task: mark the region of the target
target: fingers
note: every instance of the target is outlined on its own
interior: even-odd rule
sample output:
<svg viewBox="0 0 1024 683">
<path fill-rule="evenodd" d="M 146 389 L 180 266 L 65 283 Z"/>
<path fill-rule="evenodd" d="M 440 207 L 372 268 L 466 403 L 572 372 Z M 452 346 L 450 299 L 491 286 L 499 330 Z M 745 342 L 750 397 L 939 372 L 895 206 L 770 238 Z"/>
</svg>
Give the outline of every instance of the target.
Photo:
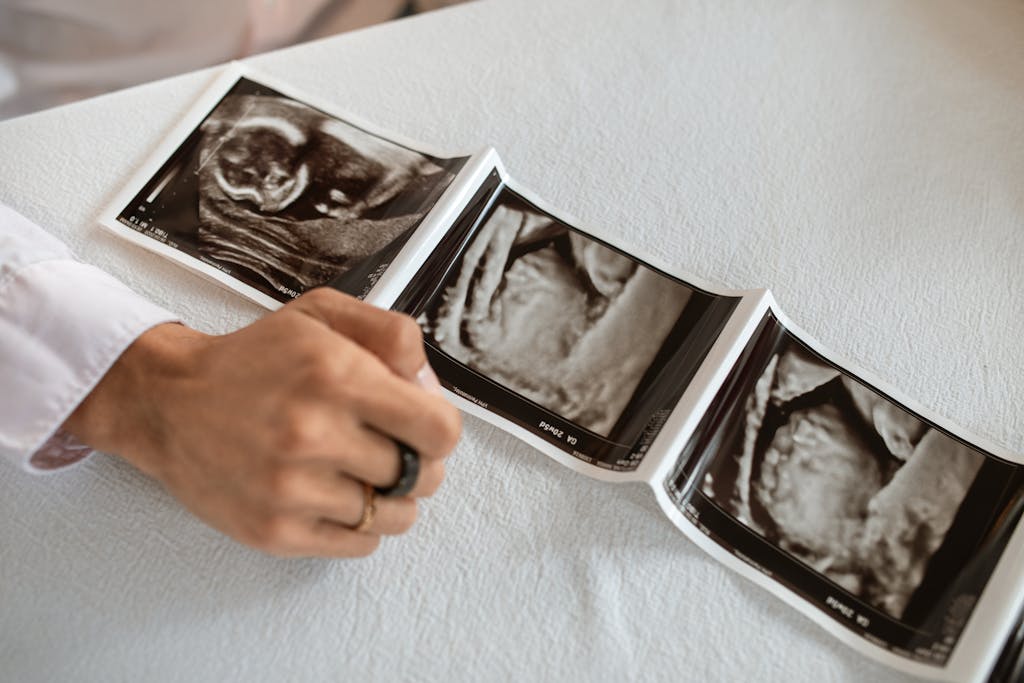
<svg viewBox="0 0 1024 683">
<path fill-rule="evenodd" d="M 316 288 L 288 305 L 326 324 L 336 332 L 348 337 L 378 357 L 396 374 L 408 380 L 415 380 L 419 371 L 427 364 L 421 330 L 413 319 L 401 314 L 377 308 L 329 288 Z"/>
<path fill-rule="evenodd" d="M 444 458 L 453 450 L 461 429 L 460 413 L 437 393 L 424 388 L 427 365 L 421 332 L 411 318 L 371 307 L 334 290 L 313 290 L 285 307 L 276 318 L 282 329 L 269 328 L 268 337 L 299 340 L 290 344 L 278 390 L 290 397 L 282 406 L 257 404 L 272 438 L 255 446 L 266 454 L 261 474 L 246 491 L 244 506 L 257 511 L 234 537 L 275 555 L 349 557 L 368 555 L 378 546 L 381 536 L 405 533 L 416 521 L 416 497 L 430 496 L 444 478 Z M 366 486 L 386 488 L 398 481 L 401 469 L 397 439 L 421 454 L 418 480 L 408 496 L 392 498 L 374 495 L 372 522 L 358 533 L 355 529 L 366 517 Z"/>
<path fill-rule="evenodd" d="M 380 536 L 404 534 L 413 526 L 417 516 L 416 501 L 411 498 L 388 498 L 372 496 L 373 511 L 371 524 L 365 529 L 355 530 L 366 514 L 367 500 L 363 483 L 333 472 L 306 468 L 295 470 L 277 486 L 271 512 L 252 528 L 248 543 L 269 553 L 281 556 L 325 556 L 350 557 L 368 555 L 378 546 Z"/>
<path fill-rule="evenodd" d="M 322 453 L 309 458 L 325 477 L 332 473 L 340 473 L 376 487 L 385 488 L 394 485 L 400 475 L 399 447 L 393 438 L 384 435 L 374 429 L 361 425 L 351 425 L 342 435 L 324 440 Z M 444 466 L 442 460 L 421 457 L 420 471 L 415 485 L 409 495 L 413 497 L 423 497 L 432 495 L 440 485 L 444 472 Z"/>
<path fill-rule="evenodd" d="M 461 431 L 461 415 L 449 402 L 410 383 L 393 378 L 379 378 L 379 390 L 363 392 L 351 397 L 356 414 L 369 426 L 387 437 L 401 441 L 417 451 L 423 461 L 437 460 L 446 456 L 454 449 Z"/>
<path fill-rule="evenodd" d="M 461 430 L 461 418 L 457 410 L 441 396 L 397 376 L 372 354 L 347 339 L 323 330 L 321 334 L 332 337 L 325 350 L 318 344 L 312 344 L 316 352 L 294 355 L 294 366 L 288 379 L 301 394 L 288 407 L 273 416 L 276 437 L 272 446 L 273 452 L 281 457 L 298 460 L 328 459 L 335 463 L 335 467 L 376 485 L 388 486 L 398 477 L 398 452 L 393 440 L 397 439 L 416 451 L 426 461 L 444 458 L 454 449 Z M 307 341 L 315 342 L 316 334 L 306 334 Z"/>
<path fill-rule="evenodd" d="M 295 490 L 292 497 L 277 501 L 284 509 L 302 513 L 315 520 L 325 519 L 347 527 L 356 527 L 362 521 L 366 504 L 365 491 L 363 483 L 331 471 L 320 471 L 310 468 L 296 475 Z M 372 524 L 364 532 L 382 535 L 396 535 L 406 533 L 416 521 L 417 509 L 415 500 L 407 497 L 390 498 L 374 495 L 375 511 Z"/>
<path fill-rule="evenodd" d="M 386 438 L 401 440 L 427 460 L 445 457 L 453 450 L 461 431 L 461 419 L 457 410 L 441 396 L 395 374 L 378 358 L 365 349 L 345 338 L 326 331 L 322 333 L 331 337 L 326 344 L 316 343 L 315 334 L 306 334 L 313 351 L 302 356 L 294 355 L 295 367 L 290 378 L 302 391 L 302 398 L 277 419 L 287 423 L 276 449 L 309 457 L 324 456 L 338 457 L 340 466 L 345 467 L 346 454 L 363 455 L 362 451 L 379 452 L 380 439 L 360 433 L 357 444 L 348 443 L 355 425 L 368 426 Z M 375 469 L 366 474 L 377 480 L 384 475 Z M 391 480 L 398 471 L 391 469 Z"/>
<path fill-rule="evenodd" d="M 332 521 L 320 519 L 313 520 L 296 516 L 269 517 L 265 522 L 238 539 L 257 549 L 279 557 L 331 557 L 346 558 L 365 557 L 373 553 L 380 546 L 381 536 L 377 534 L 360 532 Z"/>
</svg>

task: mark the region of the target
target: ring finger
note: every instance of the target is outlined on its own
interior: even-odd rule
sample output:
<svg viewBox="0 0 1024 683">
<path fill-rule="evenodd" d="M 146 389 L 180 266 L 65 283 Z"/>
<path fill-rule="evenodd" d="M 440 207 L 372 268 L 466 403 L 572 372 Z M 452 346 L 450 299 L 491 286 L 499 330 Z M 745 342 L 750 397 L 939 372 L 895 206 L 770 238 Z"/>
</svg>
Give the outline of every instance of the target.
<svg viewBox="0 0 1024 683">
<path fill-rule="evenodd" d="M 353 479 L 366 482 L 376 487 L 385 488 L 395 485 L 401 473 L 401 463 L 398 444 L 391 438 L 367 426 L 361 426 L 346 433 L 344 452 L 337 457 L 325 458 L 323 463 L 328 470 L 339 470 Z M 439 486 L 444 475 L 443 461 L 424 459 L 417 454 L 419 461 L 419 470 L 416 482 L 409 494 L 412 498 L 431 495 Z"/>
<path fill-rule="evenodd" d="M 354 480 L 366 482 L 376 487 L 387 487 L 393 485 L 400 475 L 400 464 L 399 447 L 394 440 L 365 425 L 353 425 L 345 430 L 343 444 L 336 453 L 316 459 L 328 469 L 341 472 Z"/>
<path fill-rule="evenodd" d="M 368 514 L 373 520 L 362 532 L 381 535 L 395 535 L 405 533 L 414 524 L 417 514 L 416 501 L 411 498 L 387 498 L 377 495 L 367 496 L 364 484 L 336 471 L 312 469 L 303 474 L 303 500 L 301 505 L 303 512 L 316 519 L 329 521 L 355 530 Z M 367 510 L 367 504 L 374 506 L 372 513 Z"/>
</svg>

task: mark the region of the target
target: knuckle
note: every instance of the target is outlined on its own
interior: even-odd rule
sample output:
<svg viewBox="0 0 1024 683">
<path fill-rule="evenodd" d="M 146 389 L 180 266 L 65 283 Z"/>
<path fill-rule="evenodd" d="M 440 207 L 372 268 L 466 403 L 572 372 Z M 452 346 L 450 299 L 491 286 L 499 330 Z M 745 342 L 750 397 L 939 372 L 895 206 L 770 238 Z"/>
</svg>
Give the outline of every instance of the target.
<svg viewBox="0 0 1024 683">
<path fill-rule="evenodd" d="M 352 354 L 341 352 L 328 344 L 318 343 L 307 346 L 303 351 L 299 359 L 301 377 L 308 387 L 325 387 L 335 386 L 349 376 L 352 367 Z"/>
<path fill-rule="evenodd" d="M 288 458 L 315 450 L 321 439 L 322 433 L 322 427 L 314 412 L 304 408 L 296 408 L 285 410 L 276 433 L 277 437 L 275 445 L 277 454 L 283 457 Z"/>
<path fill-rule="evenodd" d="M 450 453 L 456 446 L 461 435 L 462 423 L 460 412 L 444 400 L 437 400 L 435 408 L 424 415 L 428 418 L 427 432 L 429 433 L 432 446 L 431 452 L 442 457 Z"/>
<path fill-rule="evenodd" d="M 307 291 L 297 300 L 302 300 L 315 306 L 324 305 L 329 305 L 337 300 L 337 297 L 340 293 L 328 287 L 320 286 Z"/>
<path fill-rule="evenodd" d="M 417 323 L 410 317 L 406 315 L 392 312 L 387 312 L 387 321 L 383 328 L 382 351 L 388 356 L 387 360 L 396 363 L 404 361 L 408 364 L 416 364 L 415 368 L 402 368 L 413 372 L 417 371 L 424 358 L 422 331 Z"/>
</svg>

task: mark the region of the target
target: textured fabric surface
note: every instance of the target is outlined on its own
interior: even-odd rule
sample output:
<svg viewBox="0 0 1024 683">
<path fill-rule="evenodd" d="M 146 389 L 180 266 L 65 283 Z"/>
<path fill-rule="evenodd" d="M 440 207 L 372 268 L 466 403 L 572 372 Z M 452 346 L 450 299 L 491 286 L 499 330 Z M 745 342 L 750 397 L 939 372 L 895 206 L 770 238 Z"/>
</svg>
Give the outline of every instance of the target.
<svg viewBox="0 0 1024 683">
<path fill-rule="evenodd" d="M 258 58 L 255 65 L 379 124 L 454 151 L 494 144 L 515 176 L 587 223 L 676 267 L 732 287 L 771 287 L 787 312 L 823 343 L 973 431 L 1023 453 L 1024 217 L 1024 4 L 1006 2 L 668 2 L 508 1 L 474 3 Z M 571 473 L 497 430 L 468 417 L 464 438 L 451 462 L 449 478 L 409 536 L 389 541 L 367 561 L 277 560 L 240 547 L 195 520 L 155 484 L 116 459 L 102 455 L 58 476 L 32 477 L 9 466 L 0 473 L 0 678 L 22 681 L 419 680 L 624 680 L 888 681 L 902 678 L 856 654 L 773 597 L 710 560 L 665 519 L 646 488 L 598 483 Z M 95 215 L 211 78 L 208 72 L 181 77 L 0 125 L 0 198 L 71 243 L 77 251 L 207 332 L 234 329 L 259 315 L 256 307 L 160 258 L 112 237 L 95 226 Z"/>
</svg>

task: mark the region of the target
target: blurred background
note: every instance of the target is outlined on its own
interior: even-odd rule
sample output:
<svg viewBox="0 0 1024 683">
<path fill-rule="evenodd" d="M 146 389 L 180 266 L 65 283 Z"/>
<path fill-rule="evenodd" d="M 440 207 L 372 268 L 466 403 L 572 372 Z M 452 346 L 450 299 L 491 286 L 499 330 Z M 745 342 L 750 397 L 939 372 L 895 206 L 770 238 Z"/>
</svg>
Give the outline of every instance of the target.
<svg viewBox="0 0 1024 683">
<path fill-rule="evenodd" d="M 456 4 L 466 0 L 215 0 L 36 0 L 0 0 L 0 119 L 13 117 L 191 70 Z"/>
</svg>

